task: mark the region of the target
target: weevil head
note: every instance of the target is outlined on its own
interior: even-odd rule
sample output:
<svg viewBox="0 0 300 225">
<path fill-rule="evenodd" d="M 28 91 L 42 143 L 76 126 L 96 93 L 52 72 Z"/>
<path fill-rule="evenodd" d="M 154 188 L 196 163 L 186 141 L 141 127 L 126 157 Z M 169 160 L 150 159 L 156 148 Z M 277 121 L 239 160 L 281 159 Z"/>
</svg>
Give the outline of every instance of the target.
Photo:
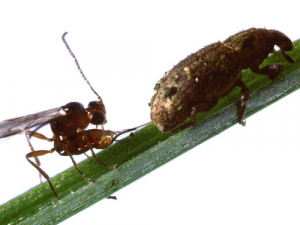
<svg viewBox="0 0 300 225">
<path fill-rule="evenodd" d="M 189 100 L 191 95 L 190 90 L 192 90 L 189 78 L 184 74 L 180 74 L 171 71 L 166 73 L 162 79 L 157 83 L 154 89 L 155 93 L 151 101 L 151 118 L 161 132 L 165 132 L 170 130 L 185 120 L 190 114 Z"/>
<path fill-rule="evenodd" d="M 293 44 L 292 42 L 286 35 L 279 31 L 275 30 L 270 30 L 269 37 L 271 39 L 273 39 L 274 43 L 275 44 L 279 47 L 284 51 L 291 51 L 293 48 Z"/>
<path fill-rule="evenodd" d="M 269 36 L 270 42 L 271 42 L 278 46 L 281 50 L 281 52 L 287 61 L 291 63 L 294 63 L 295 61 L 292 57 L 286 54 L 285 51 L 289 51 L 293 50 L 293 44 L 291 40 L 284 34 L 278 31 L 274 30 L 270 30 L 269 32 Z"/>
</svg>

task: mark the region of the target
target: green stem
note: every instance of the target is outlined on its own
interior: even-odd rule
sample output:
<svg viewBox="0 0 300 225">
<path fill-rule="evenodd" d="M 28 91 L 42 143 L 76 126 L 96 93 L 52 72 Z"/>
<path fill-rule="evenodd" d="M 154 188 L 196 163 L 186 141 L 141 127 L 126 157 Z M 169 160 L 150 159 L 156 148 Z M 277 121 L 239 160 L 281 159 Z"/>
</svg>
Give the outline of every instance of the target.
<svg viewBox="0 0 300 225">
<path fill-rule="evenodd" d="M 172 136 L 168 133 L 161 134 L 153 124 L 148 126 L 128 137 L 120 141 L 98 154 L 97 157 L 109 165 L 118 164 L 118 169 L 112 170 L 105 168 L 101 166 L 91 158 L 79 164 L 80 169 L 84 172 L 87 177 L 95 180 L 94 184 L 88 184 L 74 168 L 70 168 L 51 179 L 55 189 L 62 201 L 57 201 L 47 182 L 35 187 L 23 194 L 0 206 L 0 224 L 56 224 L 97 202 L 129 184 L 160 166 L 237 123 L 236 111 L 236 107 L 235 103 L 240 99 L 240 89 L 236 88 L 227 96 L 219 101 L 218 105 L 210 111 L 205 113 L 199 113 L 197 116 L 197 123 L 189 128 L 179 132 Z M 284 69 L 278 78 L 272 82 L 266 77 L 252 73 L 248 70 L 243 72 L 243 80 L 249 88 L 251 92 L 250 100 L 247 103 L 246 118 L 263 108 L 296 90 L 300 87 L 300 41 L 294 42 L 294 50 L 291 54 L 297 62 L 293 64 L 287 63 L 280 53 L 275 53 L 266 60 L 263 64 L 269 64 L 274 62 L 278 62 L 282 63 Z"/>
</svg>

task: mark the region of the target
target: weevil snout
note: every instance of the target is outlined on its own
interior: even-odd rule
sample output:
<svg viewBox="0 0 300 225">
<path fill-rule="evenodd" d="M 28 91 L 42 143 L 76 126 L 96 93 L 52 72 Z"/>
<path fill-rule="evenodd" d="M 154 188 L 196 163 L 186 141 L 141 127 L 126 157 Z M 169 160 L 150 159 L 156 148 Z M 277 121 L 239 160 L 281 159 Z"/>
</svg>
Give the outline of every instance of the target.
<svg viewBox="0 0 300 225">
<path fill-rule="evenodd" d="M 289 51 L 293 50 L 293 44 L 291 40 L 284 34 L 278 31 L 273 30 L 268 34 L 274 36 L 270 38 L 274 39 L 273 40 L 275 45 L 277 45 L 280 49 L 283 55 L 288 62 L 293 63 L 295 62 L 293 58 L 285 53 L 285 51 Z"/>
<path fill-rule="evenodd" d="M 289 51 L 293 50 L 293 44 L 292 42 L 287 36 L 280 32 L 276 31 L 277 33 L 274 38 L 275 40 L 275 44 L 281 48 L 281 50 L 285 51 Z"/>
<path fill-rule="evenodd" d="M 285 40 L 277 44 L 283 51 L 289 51 L 293 50 L 293 42 L 292 44 L 291 40 L 287 39 L 289 40 Z"/>
</svg>

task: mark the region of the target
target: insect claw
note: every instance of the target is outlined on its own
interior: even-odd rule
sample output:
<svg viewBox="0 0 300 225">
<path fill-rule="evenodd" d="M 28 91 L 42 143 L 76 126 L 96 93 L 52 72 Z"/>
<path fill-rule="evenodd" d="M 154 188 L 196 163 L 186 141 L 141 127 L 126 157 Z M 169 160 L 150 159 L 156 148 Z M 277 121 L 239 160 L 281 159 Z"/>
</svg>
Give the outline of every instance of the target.
<svg viewBox="0 0 300 225">
<path fill-rule="evenodd" d="M 246 120 L 241 120 L 240 123 L 242 126 L 246 126 Z"/>
<path fill-rule="evenodd" d="M 108 196 L 107 199 L 110 199 L 117 200 L 117 197 L 115 196 Z"/>
<path fill-rule="evenodd" d="M 86 181 L 90 183 L 95 183 L 95 180 L 89 179 L 90 178 L 85 178 Z"/>
<path fill-rule="evenodd" d="M 118 165 L 116 164 L 108 167 L 112 169 L 117 169 L 118 167 Z"/>
</svg>

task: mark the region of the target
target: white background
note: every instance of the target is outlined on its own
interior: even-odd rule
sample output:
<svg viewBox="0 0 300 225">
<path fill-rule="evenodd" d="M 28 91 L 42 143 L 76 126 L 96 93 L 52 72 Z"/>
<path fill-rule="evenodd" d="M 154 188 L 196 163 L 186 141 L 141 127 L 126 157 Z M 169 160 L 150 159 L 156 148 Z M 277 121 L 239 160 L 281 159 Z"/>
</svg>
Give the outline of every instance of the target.
<svg viewBox="0 0 300 225">
<path fill-rule="evenodd" d="M 10 1 L 6 4 L 1 3 L 0 12 L 0 102 L 1 106 L 0 121 L 41 111 L 60 106 L 72 101 L 81 102 L 85 105 L 96 98 L 82 79 L 61 40 L 61 35 L 68 30 L 67 39 L 88 79 L 103 99 L 106 106 L 108 123 L 106 129 L 117 130 L 134 127 L 150 120 L 150 111 L 148 104 L 153 94 L 153 87 L 166 71 L 170 69 L 189 54 L 215 41 L 224 40 L 230 35 L 251 27 L 278 29 L 294 40 L 300 37 L 298 22 L 300 4 L 295 1 L 247 1 L 152 1 L 146 2 L 128 1 Z M 300 93 L 298 91 L 247 119 L 247 127 L 237 125 L 199 146 L 116 193 L 118 201 L 104 200 L 63 222 L 62 224 L 156 224 L 300 224 L 300 178 L 299 105 Z M 25 154 L 30 151 L 22 134 L 0 142 L 0 149 L 0 205 L 39 183 L 38 172 L 25 160 Z M 43 168 L 51 177 L 73 165 L 68 157 L 59 157 L 56 153 L 41 157 Z M 51 149 L 52 143 L 34 142 L 36 149 Z M 86 157 L 75 157 L 78 162 Z M 48 128 L 44 132 L 50 136 Z"/>
</svg>

